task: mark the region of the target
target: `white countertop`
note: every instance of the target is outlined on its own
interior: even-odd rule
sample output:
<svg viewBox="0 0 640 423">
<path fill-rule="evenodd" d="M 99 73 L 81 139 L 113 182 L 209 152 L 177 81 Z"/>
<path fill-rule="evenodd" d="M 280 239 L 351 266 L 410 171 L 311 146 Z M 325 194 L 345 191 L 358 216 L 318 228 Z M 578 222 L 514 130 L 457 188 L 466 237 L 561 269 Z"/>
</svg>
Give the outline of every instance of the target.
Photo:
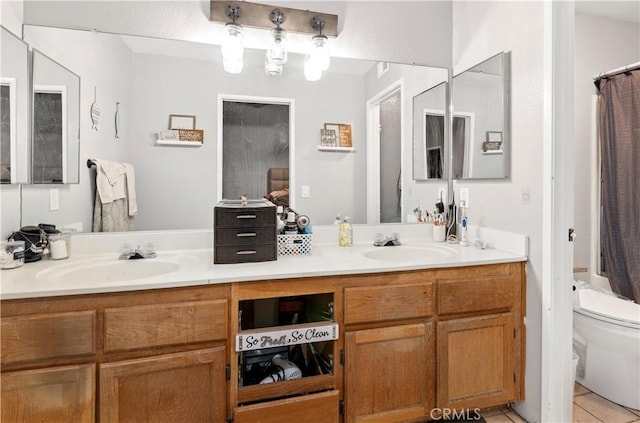
<svg viewBox="0 0 640 423">
<path fill-rule="evenodd" d="M 118 252 L 94 252 L 86 254 L 72 253 L 72 257 L 65 260 L 46 260 L 26 264 L 20 268 L 0 271 L 0 299 L 30 298 L 154 289 L 258 280 L 268 280 L 285 278 L 359 274 L 514 262 L 527 260 L 526 250 L 527 236 L 515 235 L 515 244 L 507 245 L 510 251 L 494 248 L 481 249 L 471 246 L 433 242 L 423 235 L 417 239 L 404 239 L 400 247 L 373 247 L 371 242 L 356 243 L 353 247 L 342 247 L 326 242 L 327 237 L 320 233 L 310 255 L 280 256 L 276 261 L 236 264 L 213 264 L 213 248 L 165 249 L 157 248 L 158 258 L 152 259 L 118 261 Z M 135 269 L 133 266 L 165 267 L 159 272 L 167 272 L 150 277 L 130 277 L 124 280 L 118 277 L 118 271 L 128 272 Z M 385 260 L 369 258 L 365 254 L 383 249 L 396 249 L 410 250 L 407 259 Z M 172 239 L 176 240 L 176 234 L 172 234 Z"/>
</svg>

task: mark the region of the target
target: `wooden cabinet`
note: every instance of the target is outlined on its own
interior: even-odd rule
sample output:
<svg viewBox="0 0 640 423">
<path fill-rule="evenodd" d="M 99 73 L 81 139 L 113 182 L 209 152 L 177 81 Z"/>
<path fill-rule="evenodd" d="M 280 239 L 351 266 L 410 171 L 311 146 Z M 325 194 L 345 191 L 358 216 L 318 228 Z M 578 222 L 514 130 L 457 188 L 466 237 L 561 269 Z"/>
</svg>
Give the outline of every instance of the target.
<svg viewBox="0 0 640 423">
<path fill-rule="evenodd" d="M 328 391 L 315 394 L 312 394 L 285 399 L 250 405 L 237 408 L 234 414 L 234 423 L 273 423 L 294 422 L 335 423 L 339 421 L 339 391 Z"/>
<path fill-rule="evenodd" d="M 130 422 L 143 423 L 202 422 L 221 423 L 225 421 L 226 383 L 225 371 L 226 365 L 226 354 L 224 347 L 201 350 L 102 364 L 100 368 L 100 423 Z"/>
<path fill-rule="evenodd" d="M 95 364 L 86 364 L 22 371 L 6 372 L 2 374 L 1 385 L 2 389 L 1 414 L 0 421 L 15 423 L 41 422 L 54 423 L 85 423 L 94 422 L 95 413 L 94 409 L 95 401 Z"/>
<path fill-rule="evenodd" d="M 433 327 L 431 323 L 411 324 L 345 332 L 345 423 L 364 422 L 390 422 L 415 420 L 424 420 L 435 405 L 434 382 L 435 364 Z"/>
<path fill-rule="evenodd" d="M 510 402 L 514 399 L 516 378 L 514 364 L 514 342 L 513 315 L 508 313 L 504 314 L 453 320 L 438 323 L 438 341 L 437 388 L 439 407 L 459 410 L 467 408 L 482 408 Z"/>
</svg>

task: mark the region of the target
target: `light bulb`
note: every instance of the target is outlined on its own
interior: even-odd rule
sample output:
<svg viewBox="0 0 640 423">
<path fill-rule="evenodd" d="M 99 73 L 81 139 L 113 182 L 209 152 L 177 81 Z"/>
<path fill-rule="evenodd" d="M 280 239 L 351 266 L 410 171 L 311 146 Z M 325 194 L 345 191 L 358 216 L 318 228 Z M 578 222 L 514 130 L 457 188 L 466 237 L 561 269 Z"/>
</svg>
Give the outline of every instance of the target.
<svg viewBox="0 0 640 423">
<path fill-rule="evenodd" d="M 323 35 L 317 35 L 312 37 L 312 43 L 309 55 L 311 59 L 320 70 L 320 71 L 324 71 L 328 69 L 330 65 L 330 53 L 328 43 L 328 38 Z"/>
<path fill-rule="evenodd" d="M 278 64 L 270 60 L 268 52 L 266 52 L 265 55 L 265 73 L 270 76 L 278 76 L 282 74 L 283 70 L 283 66 L 282 64 Z"/>
<path fill-rule="evenodd" d="M 312 59 L 311 55 L 306 55 L 304 62 L 304 76 L 307 81 L 317 81 L 321 79 L 322 71 Z"/>
<path fill-rule="evenodd" d="M 239 59 L 229 59 L 223 58 L 223 66 L 225 71 L 229 73 L 236 74 L 241 73 L 243 69 L 243 61 L 242 57 Z"/>
<path fill-rule="evenodd" d="M 242 61 L 244 50 L 243 29 L 241 25 L 234 23 L 228 23 L 226 24 L 222 43 L 222 53 L 224 60 Z"/>
<path fill-rule="evenodd" d="M 279 28 L 273 28 L 271 31 L 271 36 L 267 53 L 267 57 L 269 61 L 273 64 L 278 65 L 282 65 L 286 63 L 288 58 L 287 47 L 287 34 L 286 30 Z"/>
</svg>

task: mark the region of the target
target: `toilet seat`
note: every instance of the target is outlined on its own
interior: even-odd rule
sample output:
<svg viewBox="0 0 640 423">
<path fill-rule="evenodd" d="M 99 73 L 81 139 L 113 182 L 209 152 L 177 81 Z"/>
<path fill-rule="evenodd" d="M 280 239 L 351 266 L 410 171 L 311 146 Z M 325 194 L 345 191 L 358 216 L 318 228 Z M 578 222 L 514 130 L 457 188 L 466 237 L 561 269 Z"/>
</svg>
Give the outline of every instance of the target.
<svg viewBox="0 0 640 423">
<path fill-rule="evenodd" d="M 640 330 L 640 305 L 633 302 L 621 299 L 614 296 L 599 292 L 595 290 L 587 288 L 582 288 L 577 290 L 577 295 L 574 304 L 574 311 L 587 316 L 600 320 L 623 326 Z"/>
</svg>

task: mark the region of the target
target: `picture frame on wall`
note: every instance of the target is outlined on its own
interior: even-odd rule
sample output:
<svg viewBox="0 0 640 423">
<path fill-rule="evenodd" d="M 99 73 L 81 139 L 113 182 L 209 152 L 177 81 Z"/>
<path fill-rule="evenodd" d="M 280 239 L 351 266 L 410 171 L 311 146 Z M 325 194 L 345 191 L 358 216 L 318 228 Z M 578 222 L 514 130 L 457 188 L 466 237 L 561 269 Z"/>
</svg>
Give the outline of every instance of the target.
<svg viewBox="0 0 640 423">
<path fill-rule="evenodd" d="M 192 130 L 196 129 L 196 115 L 170 115 L 169 129 L 173 130 L 177 130 L 181 129 L 186 130 Z"/>
<path fill-rule="evenodd" d="M 337 123 L 325 123 L 324 128 L 326 130 L 331 130 L 335 131 L 336 137 L 336 147 L 341 147 L 352 148 L 352 141 L 351 124 Z"/>
</svg>

